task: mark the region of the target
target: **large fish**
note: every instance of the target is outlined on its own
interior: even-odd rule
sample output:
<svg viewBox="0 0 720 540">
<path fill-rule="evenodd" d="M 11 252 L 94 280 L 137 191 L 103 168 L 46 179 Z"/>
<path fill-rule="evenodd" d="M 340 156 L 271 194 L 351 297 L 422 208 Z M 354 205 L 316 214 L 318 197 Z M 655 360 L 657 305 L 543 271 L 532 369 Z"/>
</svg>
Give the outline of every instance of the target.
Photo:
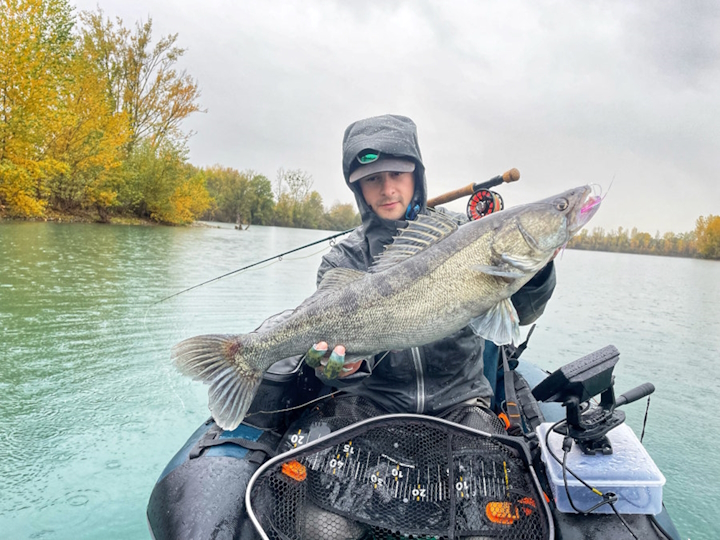
<svg viewBox="0 0 720 540">
<path fill-rule="evenodd" d="M 264 324 L 254 332 L 238 335 L 202 335 L 185 340 L 173 348 L 174 363 L 183 373 L 209 384 L 209 407 L 217 424 L 227 430 L 235 429 L 243 419 L 265 372 L 273 363 L 285 358 L 306 353 L 312 345 L 322 340 L 328 342 L 330 351 L 337 344 L 345 345 L 348 361 L 390 350 L 400 350 L 423 345 L 445 337 L 472 323 L 478 334 L 498 344 L 516 342 L 519 337 L 518 316 L 509 298 L 549 262 L 557 248 L 562 247 L 596 213 L 600 200 L 589 186 L 583 186 L 541 201 L 508 209 L 460 226 L 446 215 L 434 212 L 409 223 L 367 272 L 341 268 L 329 270 L 316 291 L 279 324 Z"/>
</svg>

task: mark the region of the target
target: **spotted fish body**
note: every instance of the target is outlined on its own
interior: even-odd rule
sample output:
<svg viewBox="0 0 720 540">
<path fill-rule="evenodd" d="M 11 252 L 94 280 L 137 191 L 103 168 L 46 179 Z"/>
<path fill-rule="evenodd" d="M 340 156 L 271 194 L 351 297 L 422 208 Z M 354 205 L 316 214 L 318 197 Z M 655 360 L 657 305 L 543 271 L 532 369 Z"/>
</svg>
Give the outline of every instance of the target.
<svg viewBox="0 0 720 540">
<path fill-rule="evenodd" d="M 317 291 L 280 322 L 268 324 L 249 334 L 199 336 L 183 341 L 173 349 L 174 361 L 181 371 L 209 384 L 210 409 L 216 422 L 224 429 L 234 429 L 242 420 L 254 396 L 263 374 L 272 364 L 284 358 L 305 353 L 316 342 L 327 341 L 330 349 L 339 344 L 345 345 L 348 360 L 370 356 L 383 351 L 409 349 L 439 340 L 471 324 L 479 335 L 498 344 L 516 342 L 519 336 L 518 317 L 509 298 L 548 263 L 557 248 L 562 247 L 594 214 L 600 204 L 589 186 L 583 186 L 545 200 L 512 208 L 460 226 L 446 214 L 434 213 L 409 223 L 367 272 L 338 268 L 327 271 Z"/>
</svg>

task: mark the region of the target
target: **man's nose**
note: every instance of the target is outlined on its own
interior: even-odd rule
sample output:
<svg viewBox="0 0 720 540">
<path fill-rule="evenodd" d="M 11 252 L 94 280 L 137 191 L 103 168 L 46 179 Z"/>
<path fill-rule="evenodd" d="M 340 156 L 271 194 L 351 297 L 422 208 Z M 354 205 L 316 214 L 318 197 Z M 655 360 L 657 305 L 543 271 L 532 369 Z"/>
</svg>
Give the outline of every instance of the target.
<svg viewBox="0 0 720 540">
<path fill-rule="evenodd" d="M 381 192 L 382 194 L 391 193 L 393 192 L 394 185 L 390 180 L 390 175 L 387 173 L 383 173 L 380 178 Z"/>
</svg>

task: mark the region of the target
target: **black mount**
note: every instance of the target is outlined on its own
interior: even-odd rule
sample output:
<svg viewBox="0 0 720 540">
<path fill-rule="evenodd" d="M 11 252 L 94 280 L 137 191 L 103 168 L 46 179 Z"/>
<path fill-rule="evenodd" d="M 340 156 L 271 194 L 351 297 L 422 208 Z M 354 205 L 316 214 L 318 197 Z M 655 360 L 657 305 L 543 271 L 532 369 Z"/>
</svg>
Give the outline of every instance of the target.
<svg viewBox="0 0 720 540">
<path fill-rule="evenodd" d="M 612 454 L 612 447 L 606 435 L 611 430 L 624 422 L 626 413 L 615 409 L 620 406 L 635 401 L 652 393 L 655 389 L 652 384 L 646 383 L 615 399 L 613 370 L 619 359 L 619 352 L 614 346 L 610 345 L 559 368 L 534 388 L 533 394 L 537 400 L 560 402 L 566 407 L 566 423 L 557 427 L 554 431 L 573 438 L 584 453 L 592 455 L 598 452 L 607 455 Z M 597 394 L 601 395 L 599 406 L 589 407 L 588 400 Z"/>
</svg>

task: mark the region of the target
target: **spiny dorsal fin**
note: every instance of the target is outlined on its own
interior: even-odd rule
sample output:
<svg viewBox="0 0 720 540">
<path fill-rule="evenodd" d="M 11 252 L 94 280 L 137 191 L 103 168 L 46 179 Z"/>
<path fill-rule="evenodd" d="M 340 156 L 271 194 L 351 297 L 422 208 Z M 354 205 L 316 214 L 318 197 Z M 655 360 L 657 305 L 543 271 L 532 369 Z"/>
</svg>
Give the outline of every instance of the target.
<svg viewBox="0 0 720 540">
<path fill-rule="evenodd" d="M 399 230 L 399 234 L 394 237 L 393 243 L 386 246 L 384 252 L 376 257 L 375 262 L 368 271 L 372 273 L 382 272 L 411 257 L 433 245 L 457 230 L 458 224 L 451 216 L 432 210 L 429 215 L 420 214 L 415 221 L 410 221 L 406 228 Z"/>
<path fill-rule="evenodd" d="M 357 270 L 339 267 L 328 270 L 325 274 L 321 282 L 318 287 L 318 291 L 340 288 L 363 277 L 365 272 Z"/>
</svg>

